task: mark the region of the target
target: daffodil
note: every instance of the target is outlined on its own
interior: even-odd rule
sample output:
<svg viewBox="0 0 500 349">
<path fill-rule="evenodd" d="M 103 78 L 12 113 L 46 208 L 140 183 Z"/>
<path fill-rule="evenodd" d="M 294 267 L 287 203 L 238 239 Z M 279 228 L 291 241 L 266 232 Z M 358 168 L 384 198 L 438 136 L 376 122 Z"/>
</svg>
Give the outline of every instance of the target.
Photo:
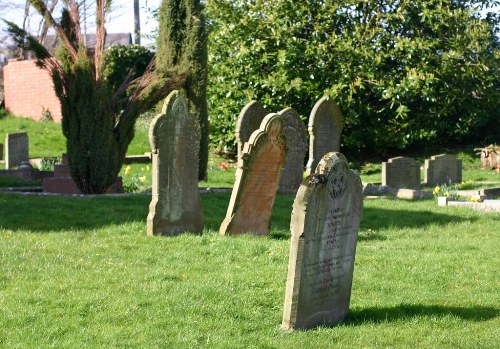
<svg viewBox="0 0 500 349">
<path fill-rule="evenodd" d="M 140 182 L 144 182 L 146 180 L 146 176 L 140 176 L 139 178 Z"/>
<path fill-rule="evenodd" d="M 125 176 L 129 176 L 129 175 L 131 171 L 131 167 L 129 166 L 126 167 L 124 172 Z"/>
</svg>

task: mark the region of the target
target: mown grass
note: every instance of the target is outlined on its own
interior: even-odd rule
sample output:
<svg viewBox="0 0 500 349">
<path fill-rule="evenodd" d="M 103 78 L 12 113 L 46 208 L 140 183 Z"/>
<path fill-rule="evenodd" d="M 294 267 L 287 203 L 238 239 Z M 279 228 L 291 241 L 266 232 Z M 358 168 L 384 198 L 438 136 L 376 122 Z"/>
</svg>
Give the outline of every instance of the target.
<svg viewBox="0 0 500 349">
<path fill-rule="evenodd" d="M 439 208 L 432 200 L 422 201 L 378 200 L 366 201 L 358 246 L 349 319 L 345 324 L 319 327 L 309 331 L 284 332 L 280 329 L 289 250 L 289 229 L 292 195 L 278 196 L 273 213 L 273 228 L 269 237 L 223 237 L 216 234 L 227 208 L 229 194 L 202 195 L 206 229 L 202 236 L 185 235 L 173 238 L 146 236 L 145 222 L 150 198 L 145 195 L 86 198 L 25 196 L 0 193 L 0 347 L 13 348 L 398 348 L 496 348 L 500 340 L 499 257 L 500 217 L 499 213 L 485 214 L 463 208 Z"/>
<path fill-rule="evenodd" d="M 0 142 L 4 143 L 6 133 L 24 132 L 28 132 L 29 144 L 29 152 L 30 158 L 51 157 L 60 157 L 62 153 L 66 153 L 66 140 L 62 133 L 61 124 L 50 121 L 35 121 L 28 118 L 16 117 L 8 113 L 6 117 L 0 118 Z M 138 155 L 150 151 L 150 148 L 147 133 L 147 129 L 142 123 L 138 123 L 135 132 L 135 136 L 127 152 L 128 155 Z"/>
</svg>

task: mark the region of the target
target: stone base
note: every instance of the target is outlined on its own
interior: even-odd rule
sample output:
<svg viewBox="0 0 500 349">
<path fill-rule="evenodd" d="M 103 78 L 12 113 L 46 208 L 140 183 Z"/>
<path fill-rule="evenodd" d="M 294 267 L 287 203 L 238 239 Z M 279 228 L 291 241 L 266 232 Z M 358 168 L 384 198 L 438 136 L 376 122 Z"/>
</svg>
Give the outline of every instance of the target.
<svg viewBox="0 0 500 349">
<path fill-rule="evenodd" d="M 74 181 L 71 177 L 59 178 L 54 177 L 50 178 L 44 178 L 42 184 L 43 188 L 43 192 L 49 193 L 72 194 L 81 194 L 81 192 Z M 122 182 L 122 178 L 118 177 L 117 181 L 106 190 L 106 194 L 123 193 Z"/>
</svg>

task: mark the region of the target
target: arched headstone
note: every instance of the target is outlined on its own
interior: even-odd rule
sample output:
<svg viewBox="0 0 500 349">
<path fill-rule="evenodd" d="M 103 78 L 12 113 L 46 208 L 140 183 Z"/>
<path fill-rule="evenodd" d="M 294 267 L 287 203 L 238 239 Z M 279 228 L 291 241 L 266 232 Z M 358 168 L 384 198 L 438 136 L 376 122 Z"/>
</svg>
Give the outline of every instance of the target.
<svg viewBox="0 0 500 349">
<path fill-rule="evenodd" d="M 314 174 L 309 176 L 300 187 L 294 202 L 291 221 L 291 240 L 288 271 L 282 327 L 286 329 L 311 328 L 323 323 L 335 323 L 344 320 L 348 314 L 353 276 L 354 264 L 359 226 L 362 217 L 363 201 L 362 183 L 358 173 L 349 169 L 347 160 L 341 153 L 328 153 L 323 157 Z"/>
<path fill-rule="evenodd" d="M 303 179 L 304 171 L 304 159 L 307 148 L 307 140 L 306 129 L 303 122 L 296 111 L 291 108 L 286 108 L 279 113 L 283 120 L 283 133 L 286 139 L 286 156 L 283 171 L 278 189 L 279 192 L 296 193 Z"/>
<path fill-rule="evenodd" d="M 261 123 L 264 118 L 268 113 L 261 103 L 257 101 L 253 100 L 246 105 L 241 111 L 238 117 L 236 124 L 235 136 L 237 142 L 238 160 L 240 160 L 244 145 L 250 138 L 253 132 L 258 129 Z"/>
<path fill-rule="evenodd" d="M 342 115 L 338 105 L 326 96 L 324 96 L 315 104 L 311 112 L 308 125 L 309 138 L 309 159 L 306 168 L 306 175 L 313 173 L 322 157 L 329 152 L 340 151 L 340 140 L 342 128 Z"/>
<path fill-rule="evenodd" d="M 262 121 L 260 126 L 245 144 L 236 174 L 236 178 L 226 216 L 220 227 L 220 235 L 234 235 L 247 233 L 259 235 L 265 235 L 269 233 L 271 215 L 277 189 L 279 183 L 286 152 L 286 141 L 282 134 L 283 126 L 283 119 L 277 114 L 268 114 Z"/>
<path fill-rule="evenodd" d="M 147 231 L 149 235 L 165 235 L 174 236 L 184 232 L 201 233 L 203 229 L 203 214 L 198 189 L 198 156 L 200 136 L 200 129 L 197 119 L 188 110 L 186 101 L 178 91 L 174 91 L 166 99 L 161 113 L 153 119 L 149 131 L 149 139 L 152 150 L 152 198 L 147 219 Z"/>
</svg>

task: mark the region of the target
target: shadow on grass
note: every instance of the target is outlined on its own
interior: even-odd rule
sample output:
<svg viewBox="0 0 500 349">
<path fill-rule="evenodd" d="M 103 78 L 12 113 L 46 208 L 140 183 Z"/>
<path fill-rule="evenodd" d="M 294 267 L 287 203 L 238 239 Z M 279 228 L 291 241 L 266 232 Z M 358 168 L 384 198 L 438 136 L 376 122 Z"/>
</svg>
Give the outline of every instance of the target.
<svg viewBox="0 0 500 349">
<path fill-rule="evenodd" d="M 377 308 L 376 307 L 350 311 L 346 324 L 351 325 L 362 325 L 368 323 L 382 323 L 408 320 L 419 317 L 436 317 L 441 318 L 447 316 L 457 317 L 463 320 L 472 321 L 483 321 L 499 317 L 500 315 L 500 309 L 496 308 L 476 306 L 468 307 L 455 307 L 435 305 L 416 305 L 402 304 L 397 306 Z"/>
<path fill-rule="evenodd" d="M 0 227 L 9 230 L 28 230 L 36 232 L 56 232 L 62 230 L 88 230 L 113 225 L 118 225 L 127 222 L 143 222 L 145 226 L 151 198 L 149 195 L 141 195 L 112 197 L 106 196 L 98 197 L 23 196 L 12 194 L 0 194 Z M 439 224 L 444 225 L 454 222 L 459 222 L 467 218 L 425 210 L 421 208 L 415 210 L 369 207 L 364 210 L 363 219 L 361 223 L 359 241 L 367 240 L 384 239 L 377 231 L 386 228 L 404 228 L 421 227 L 432 224 Z M 290 235 L 290 220 L 294 195 L 278 195 L 275 201 L 272 217 L 272 230 L 270 237 L 274 239 L 288 239 Z M 230 193 L 216 193 L 201 196 L 202 203 L 205 216 L 205 228 L 211 230 L 218 231 L 221 223 L 225 216 L 230 198 Z M 468 216 L 468 220 L 474 219 Z"/>
<path fill-rule="evenodd" d="M 424 226 L 437 224 L 438 225 L 447 225 L 447 224 L 460 222 L 465 220 L 472 221 L 478 220 L 476 218 L 470 217 L 466 218 L 451 214 L 445 214 L 428 210 L 421 210 L 389 209 L 383 208 L 365 207 L 363 213 L 363 218 L 361 222 L 360 229 L 361 231 L 366 230 L 376 231 L 380 229 L 393 228 L 420 228 Z M 367 238 L 367 240 L 374 239 L 375 237 Z"/>
<path fill-rule="evenodd" d="M 0 227 L 9 230 L 27 230 L 41 233 L 65 230 L 88 230 L 113 225 L 117 225 L 129 222 L 142 221 L 146 222 L 150 197 L 145 195 L 110 197 L 80 197 L 46 196 L 24 196 L 13 194 L 1 194 L 0 199 Z"/>
</svg>

